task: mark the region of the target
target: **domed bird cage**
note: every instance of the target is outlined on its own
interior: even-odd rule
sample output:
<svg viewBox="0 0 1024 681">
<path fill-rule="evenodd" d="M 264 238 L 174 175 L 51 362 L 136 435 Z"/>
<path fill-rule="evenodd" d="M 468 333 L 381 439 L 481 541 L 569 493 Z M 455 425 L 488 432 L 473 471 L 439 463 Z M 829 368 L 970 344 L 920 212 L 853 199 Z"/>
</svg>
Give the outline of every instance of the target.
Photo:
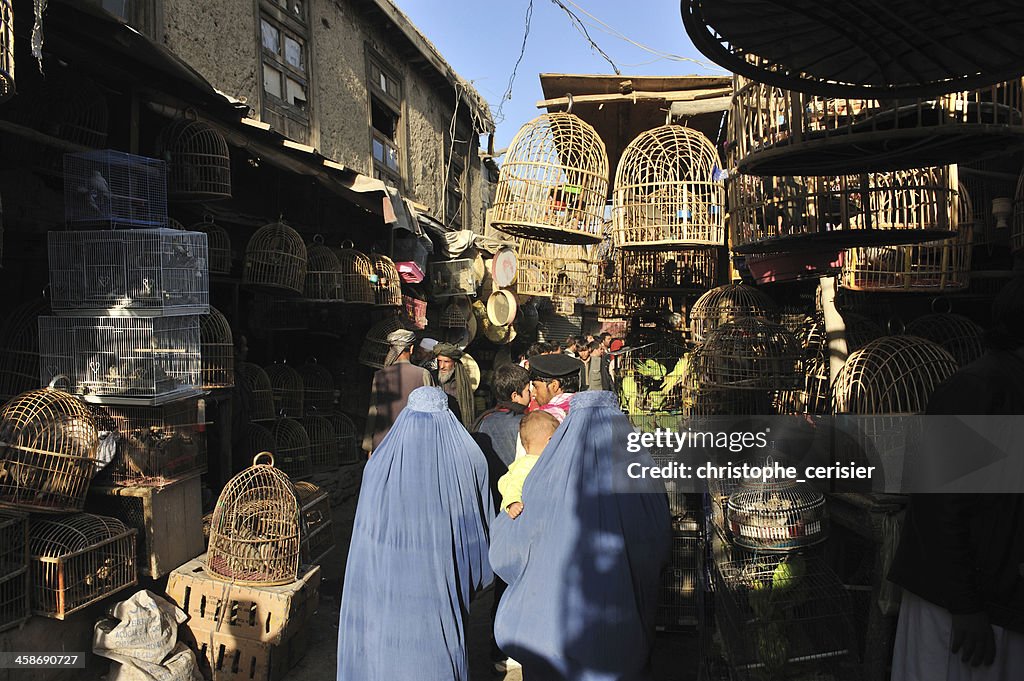
<svg viewBox="0 0 1024 681">
<path fill-rule="evenodd" d="M 729 496 L 726 514 L 730 532 L 734 542 L 744 548 L 757 551 L 791 551 L 815 545 L 827 540 L 829 527 L 827 508 L 824 495 L 809 484 L 791 480 L 774 481 L 744 480 L 736 491 Z"/>
<path fill-rule="evenodd" d="M 0 505 L 31 511 L 50 513 L 80 511 L 83 507 L 88 486 L 94 472 L 99 439 L 92 412 L 84 402 L 65 392 L 51 387 L 24 393 L 7 402 L 0 411 Z"/>
<path fill-rule="evenodd" d="M 337 438 L 332 421 L 325 416 L 313 413 L 309 413 L 302 419 L 301 424 L 306 432 L 309 440 L 309 451 L 311 464 L 314 470 L 332 469 L 337 467 L 339 462 Z"/>
<path fill-rule="evenodd" d="M 348 416 L 339 412 L 332 412 L 326 415 L 332 423 L 336 437 L 338 462 L 343 465 L 358 463 L 363 459 L 355 426 Z"/>
<path fill-rule="evenodd" d="M 333 377 L 328 369 L 313 360 L 301 366 L 298 370 L 303 382 L 303 403 L 306 410 L 314 410 L 325 413 L 331 410 L 334 405 L 336 391 Z"/>
<path fill-rule="evenodd" d="M 40 368 L 38 317 L 49 314 L 49 307 L 44 300 L 31 300 L 17 306 L 6 316 L 0 329 L 0 347 L 5 348 L 0 354 L 0 400 L 5 401 L 15 396 L 38 387 Z"/>
<path fill-rule="evenodd" d="M 666 125 L 642 133 L 629 144 L 623 153 L 616 172 L 612 208 L 615 245 L 625 249 L 656 248 L 673 245 L 703 245 L 720 246 L 725 244 L 725 193 L 720 177 L 722 164 L 714 145 L 701 132 L 678 125 Z"/>
<path fill-rule="evenodd" d="M 130 529 L 119 519 L 85 513 L 77 513 L 56 518 L 38 518 L 31 521 L 29 532 L 29 551 L 31 564 L 31 602 L 35 614 L 61 620 L 73 613 L 137 583 L 136 529 Z"/>
<path fill-rule="evenodd" d="M 685 292 L 705 292 L 717 286 L 722 278 L 719 265 L 722 249 L 715 247 L 686 249 L 645 251 L 622 250 L 623 287 L 626 292 L 648 295 L 655 294 L 673 294 Z"/>
<path fill-rule="evenodd" d="M 523 126 L 517 133 L 510 145 L 501 168 L 492 210 L 492 223 L 497 229 L 517 237 L 555 243 L 572 244 L 596 243 L 601 240 L 604 222 L 604 209 L 609 191 L 609 160 L 603 141 L 592 126 L 570 113 L 544 113 Z"/>
<path fill-rule="evenodd" d="M 243 273 L 243 283 L 248 285 L 302 294 L 304 289 L 307 267 L 307 249 L 300 234 L 290 227 L 280 222 L 266 225 L 255 232 L 247 244 Z"/>
<path fill-rule="evenodd" d="M 306 480 L 295 483 L 296 492 L 298 496 L 303 520 L 303 535 L 301 543 L 302 561 L 303 565 L 319 565 L 335 545 L 332 529 L 332 517 L 329 493 Z"/>
<path fill-rule="evenodd" d="M 207 234 L 207 244 L 209 263 L 209 274 L 213 276 L 227 276 L 231 274 L 233 260 L 230 235 L 226 229 L 208 218 L 191 226 L 188 231 L 201 232 Z"/>
<path fill-rule="evenodd" d="M 605 321 L 628 320 L 632 313 L 634 308 L 632 298 L 627 304 L 627 297 L 623 290 L 623 275 L 622 254 L 616 249 L 608 249 L 596 258 L 596 280 L 594 309 L 599 321 Z"/>
<path fill-rule="evenodd" d="M 526 239 L 519 242 L 518 250 L 519 264 L 516 294 L 522 296 L 559 297 L 570 298 L 585 297 L 593 291 L 596 281 L 596 269 L 589 258 L 587 249 L 577 245 L 563 245 Z"/>
<path fill-rule="evenodd" d="M 323 238 L 317 234 L 313 243 L 307 246 L 307 268 L 304 295 L 307 300 L 318 302 L 335 303 L 343 301 L 342 278 L 342 267 L 338 257 L 334 251 L 323 244 Z"/>
<path fill-rule="evenodd" d="M 730 121 L 736 145 L 735 158 L 739 173 L 767 176 L 825 176 L 966 163 L 995 155 L 1020 145 L 1024 136 L 1024 92 L 1019 78 L 981 89 L 918 99 L 831 99 L 780 88 L 736 76 Z"/>
<path fill-rule="evenodd" d="M 244 427 L 244 437 L 234 452 L 234 460 L 245 462 L 250 461 L 252 457 L 261 452 L 272 452 L 277 447 L 273 434 L 266 426 L 259 423 L 247 423 Z"/>
<path fill-rule="evenodd" d="M 438 324 L 439 328 L 445 329 L 458 328 L 464 328 L 468 323 L 468 315 L 465 306 L 456 301 L 447 305 L 444 309 L 439 319 Z"/>
<path fill-rule="evenodd" d="M 370 258 L 377 277 L 377 285 L 375 289 L 375 304 L 379 306 L 400 307 L 402 303 L 401 279 L 394 263 L 390 258 L 379 254 L 371 254 Z"/>
<path fill-rule="evenodd" d="M 301 418 L 304 412 L 304 383 L 301 375 L 296 369 L 285 363 L 276 363 L 264 368 L 271 385 L 275 410 L 275 413 L 295 418 Z"/>
<path fill-rule="evenodd" d="M 200 318 L 202 385 L 204 390 L 231 388 L 235 386 L 235 365 L 233 336 L 230 324 L 221 312 L 211 306 L 209 314 Z"/>
<path fill-rule="evenodd" d="M 359 362 L 364 365 L 379 369 L 384 367 L 390 346 L 386 337 L 391 333 L 405 328 L 399 317 L 391 317 L 383 320 L 374 325 L 368 332 L 360 352 Z"/>
<path fill-rule="evenodd" d="M 167 162 L 168 199 L 192 202 L 230 199 L 232 195 L 230 152 L 225 139 L 215 128 L 203 122 L 188 116 L 171 121 L 161 132 L 156 143 L 158 157 Z"/>
<path fill-rule="evenodd" d="M 282 417 L 277 419 L 270 428 L 275 442 L 274 454 L 277 467 L 293 480 L 307 479 L 312 476 L 313 470 L 309 437 L 300 420 Z"/>
<path fill-rule="evenodd" d="M 702 387 L 771 391 L 798 389 L 802 383 L 801 350 L 796 338 L 780 324 L 758 317 L 740 317 L 719 325 L 706 335 L 702 345 L 694 352 L 693 369 Z"/>
<path fill-rule="evenodd" d="M 819 314 L 803 336 L 804 391 L 799 396 L 800 404 L 794 404 L 794 411 L 811 414 L 830 414 L 832 409 L 831 392 L 831 373 L 828 342 L 823 319 Z M 852 353 L 874 340 L 886 335 L 880 326 L 868 318 L 852 313 L 844 313 L 843 318 L 845 325 L 844 335 L 847 345 L 847 352 Z"/>
<path fill-rule="evenodd" d="M 270 379 L 265 371 L 257 365 L 245 362 L 237 362 L 235 368 L 237 385 L 241 394 L 241 401 L 245 408 L 250 421 L 258 422 L 263 421 L 273 421 L 276 417 L 273 388 Z"/>
<path fill-rule="evenodd" d="M 302 520 L 300 503 L 295 487 L 286 474 L 274 466 L 274 457 L 264 451 L 253 458 L 253 466 L 244 470 L 227 482 L 218 499 L 211 524 L 206 570 L 213 576 L 240 585 L 267 586 L 290 584 L 298 579 Z"/>
<path fill-rule="evenodd" d="M 938 344 L 951 354 L 959 366 L 963 367 L 978 359 L 984 353 L 983 329 L 970 319 L 961 315 L 949 313 L 934 313 L 917 318 L 906 326 L 906 335 L 915 336 Z"/>
<path fill-rule="evenodd" d="M 721 324 L 740 317 L 749 316 L 762 317 L 770 319 L 776 315 L 777 307 L 773 300 L 763 292 L 751 286 L 735 283 L 717 287 L 703 294 L 694 304 L 690 310 L 690 329 L 691 341 L 701 343 L 708 333 Z"/>
<path fill-rule="evenodd" d="M 376 305 L 376 276 L 372 261 L 364 254 L 348 246 L 335 251 L 340 264 L 343 303 Z"/>
</svg>

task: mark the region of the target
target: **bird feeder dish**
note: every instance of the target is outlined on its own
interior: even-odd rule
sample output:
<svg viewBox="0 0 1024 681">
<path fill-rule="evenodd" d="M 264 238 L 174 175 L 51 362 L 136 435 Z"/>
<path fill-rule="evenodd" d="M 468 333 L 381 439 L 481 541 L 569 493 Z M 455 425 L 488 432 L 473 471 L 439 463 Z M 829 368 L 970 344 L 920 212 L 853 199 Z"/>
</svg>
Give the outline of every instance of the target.
<svg viewBox="0 0 1024 681">
<path fill-rule="evenodd" d="M 313 413 L 309 413 L 302 419 L 301 424 L 309 438 L 309 449 L 311 465 L 314 470 L 336 469 L 339 463 L 337 438 L 333 423 L 327 417 Z"/>
<path fill-rule="evenodd" d="M 188 231 L 205 233 L 207 238 L 208 267 L 210 276 L 230 276 L 232 269 L 233 257 L 231 243 L 231 238 L 227 230 L 223 227 L 210 220 L 205 220 L 191 226 Z"/>
<path fill-rule="evenodd" d="M 741 317 L 750 316 L 772 319 L 777 313 L 777 306 L 771 298 L 756 288 L 742 284 L 727 284 L 707 291 L 695 302 L 690 311 L 690 324 L 691 340 L 697 343 L 702 342 L 708 333 L 721 324 Z"/>
<path fill-rule="evenodd" d="M 200 317 L 202 388 L 208 390 L 231 388 L 235 385 L 234 365 L 235 365 L 233 336 L 230 324 L 221 312 L 210 306 L 210 314 Z"/>
<path fill-rule="evenodd" d="M 336 391 L 333 377 L 328 369 L 314 361 L 305 364 L 298 369 L 303 385 L 303 403 L 306 411 L 313 410 L 325 413 L 333 409 Z"/>
<path fill-rule="evenodd" d="M 230 152 L 225 139 L 216 129 L 204 122 L 186 117 L 174 120 L 161 131 L 156 144 L 160 158 L 167 162 L 168 196 L 172 201 L 193 202 L 230 199 L 232 195 Z"/>
<path fill-rule="evenodd" d="M 269 224 L 256 231 L 247 243 L 242 280 L 244 284 L 254 287 L 272 289 L 276 292 L 286 292 L 302 294 L 304 290 L 307 268 L 307 249 L 300 234 L 285 224 L 278 222 Z"/>
<path fill-rule="evenodd" d="M 771 391 L 800 389 L 802 382 L 801 350 L 796 338 L 780 324 L 759 317 L 741 317 L 719 325 L 706 335 L 702 345 L 694 352 L 693 369 L 700 385 L 715 388 Z"/>
<path fill-rule="evenodd" d="M 358 440 L 355 426 L 349 417 L 339 412 L 331 412 L 326 416 L 332 423 L 335 432 L 337 444 L 338 462 L 343 465 L 358 463 L 363 459 Z"/>
<path fill-rule="evenodd" d="M 400 318 L 392 317 L 380 321 L 369 330 L 362 346 L 359 358 L 359 362 L 364 365 L 379 369 L 384 367 L 387 356 L 391 346 L 387 340 L 387 336 L 391 333 L 405 328 Z"/>
<path fill-rule="evenodd" d="M 375 293 L 375 302 L 376 306 L 401 307 L 402 299 L 401 278 L 393 261 L 384 255 L 376 254 L 371 254 L 370 258 L 377 278 Z"/>
<path fill-rule="evenodd" d="M 622 250 L 623 287 L 626 292 L 646 295 L 688 293 L 703 293 L 717 286 L 722 278 L 720 272 L 721 249 L 716 247 L 700 247 L 696 248 L 678 248 L 674 250 L 640 251 Z"/>
<path fill-rule="evenodd" d="M 939 345 L 952 355 L 960 367 L 966 366 L 981 357 L 985 349 L 983 329 L 970 319 L 961 315 L 949 313 L 934 313 L 917 318 L 906 326 L 906 335 L 919 337 Z"/>
<path fill-rule="evenodd" d="M 341 262 L 335 252 L 320 241 L 316 241 L 307 247 L 307 268 L 304 292 L 305 298 L 310 301 L 325 303 L 336 303 L 343 302 L 342 272 Z"/>
<path fill-rule="evenodd" d="M 282 363 L 277 363 L 263 368 L 270 381 L 274 403 L 275 413 L 295 418 L 301 418 L 304 412 L 304 384 L 301 374 L 289 365 Z"/>
<path fill-rule="evenodd" d="M 816 545 L 826 540 L 829 532 L 828 514 L 824 496 L 810 485 L 792 480 L 776 482 L 752 481 L 743 481 L 738 489 L 729 496 L 727 508 L 727 520 L 733 541 L 741 547 L 756 551 L 780 551 L 787 552 Z"/>
<path fill-rule="evenodd" d="M 265 371 L 257 365 L 245 362 L 238 362 L 235 367 L 237 384 L 240 390 L 243 404 L 247 405 L 249 420 L 254 422 L 273 421 L 276 417 L 273 389 L 270 379 Z"/>
<path fill-rule="evenodd" d="M 377 277 L 372 262 L 365 254 L 351 248 L 343 248 L 335 251 L 340 265 L 343 302 L 351 304 L 361 304 L 376 305 L 376 300 L 375 286 Z"/>
<path fill-rule="evenodd" d="M 128 228 L 139 229 L 164 227 L 168 225 L 166 164 L 162 161 L 111 150 L 100 150 L 64 155 L 64 168 L 65 221 L 68 227 L 75 229 L 96 228 Z"/>
<path fill-rule="evenodd" d="M 519 242 L 519 268 L 516 292 L 519 296 L 557 297 L 582 297 L 593 291 L 596 279 L 595 268 L 589 259 L 587 250 L 583 246 L 548 243 L 529 239 Z"/>
</svg>

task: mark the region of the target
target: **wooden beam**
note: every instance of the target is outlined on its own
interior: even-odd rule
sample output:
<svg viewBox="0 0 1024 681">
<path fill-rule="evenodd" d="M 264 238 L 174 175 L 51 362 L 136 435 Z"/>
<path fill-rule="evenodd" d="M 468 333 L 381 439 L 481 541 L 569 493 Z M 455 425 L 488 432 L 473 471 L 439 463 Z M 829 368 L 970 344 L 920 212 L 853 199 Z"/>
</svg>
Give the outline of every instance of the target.
<svg viewBox="0 0 1024 681">
<path fill-rule="evenodd" d="M 708 90 L 678 91 L 665 92 L 637 91 L 627 94 L 574 95 L 573 100 L 574 104 L 634 103 L 641 101 L 674 102 L 684 102 L 718 98 L 725 96 L 731 97 L 732 92 L 731 87 Z M 541 100 L 536 103 L 537 108 L 545 108 L 567 106 L 569 102 L 568 96 L 550 99 Z"/>
</svg>

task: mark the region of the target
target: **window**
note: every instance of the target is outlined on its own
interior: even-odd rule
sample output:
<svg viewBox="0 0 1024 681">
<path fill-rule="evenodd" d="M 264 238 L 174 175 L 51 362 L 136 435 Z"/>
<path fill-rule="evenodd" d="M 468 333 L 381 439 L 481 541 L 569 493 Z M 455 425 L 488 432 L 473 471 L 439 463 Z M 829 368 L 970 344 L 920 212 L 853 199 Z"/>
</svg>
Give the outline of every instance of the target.
<svg viewBox="0 0 1024 681">
<path fill-rule="evenodd" d="M 368 63 L 367 70 L 370 111 L 371 152 L 373 173 L 374 177 L 397 189 L 401 189 L 402 181 L 401 124 L 402 99 L 402 84 L 395 74 L 382 66 L 381 62 L 373 55 L 368 55 Z"/>
<path fill-rule="evenodd" d="M 300 0 L 263 0 L 260 24 L 263 88 L 263 120 L 288 137 L 307 144 L 310 136 L 310 125 L 308 31 L 305 21 L 305 3 Z"/>
</svg>

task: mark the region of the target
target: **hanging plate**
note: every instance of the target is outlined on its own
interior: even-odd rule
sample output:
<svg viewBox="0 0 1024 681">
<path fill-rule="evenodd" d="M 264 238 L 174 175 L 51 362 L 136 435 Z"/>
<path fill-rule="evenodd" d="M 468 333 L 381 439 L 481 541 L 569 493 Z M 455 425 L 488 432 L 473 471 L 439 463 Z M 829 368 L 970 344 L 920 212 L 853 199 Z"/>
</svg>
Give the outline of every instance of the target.
<svg viewBox="0 0 1024 681">
<path fill-rule="evenodd" d="M 518 258 L 514 249 L 510 248 L 502 248 L 496 254 L 492 260 L 492 276 L 496 284 L 500 287 L 504 288 L 512 285 L 516 281 L 518 272 Z"/>
</svg>

